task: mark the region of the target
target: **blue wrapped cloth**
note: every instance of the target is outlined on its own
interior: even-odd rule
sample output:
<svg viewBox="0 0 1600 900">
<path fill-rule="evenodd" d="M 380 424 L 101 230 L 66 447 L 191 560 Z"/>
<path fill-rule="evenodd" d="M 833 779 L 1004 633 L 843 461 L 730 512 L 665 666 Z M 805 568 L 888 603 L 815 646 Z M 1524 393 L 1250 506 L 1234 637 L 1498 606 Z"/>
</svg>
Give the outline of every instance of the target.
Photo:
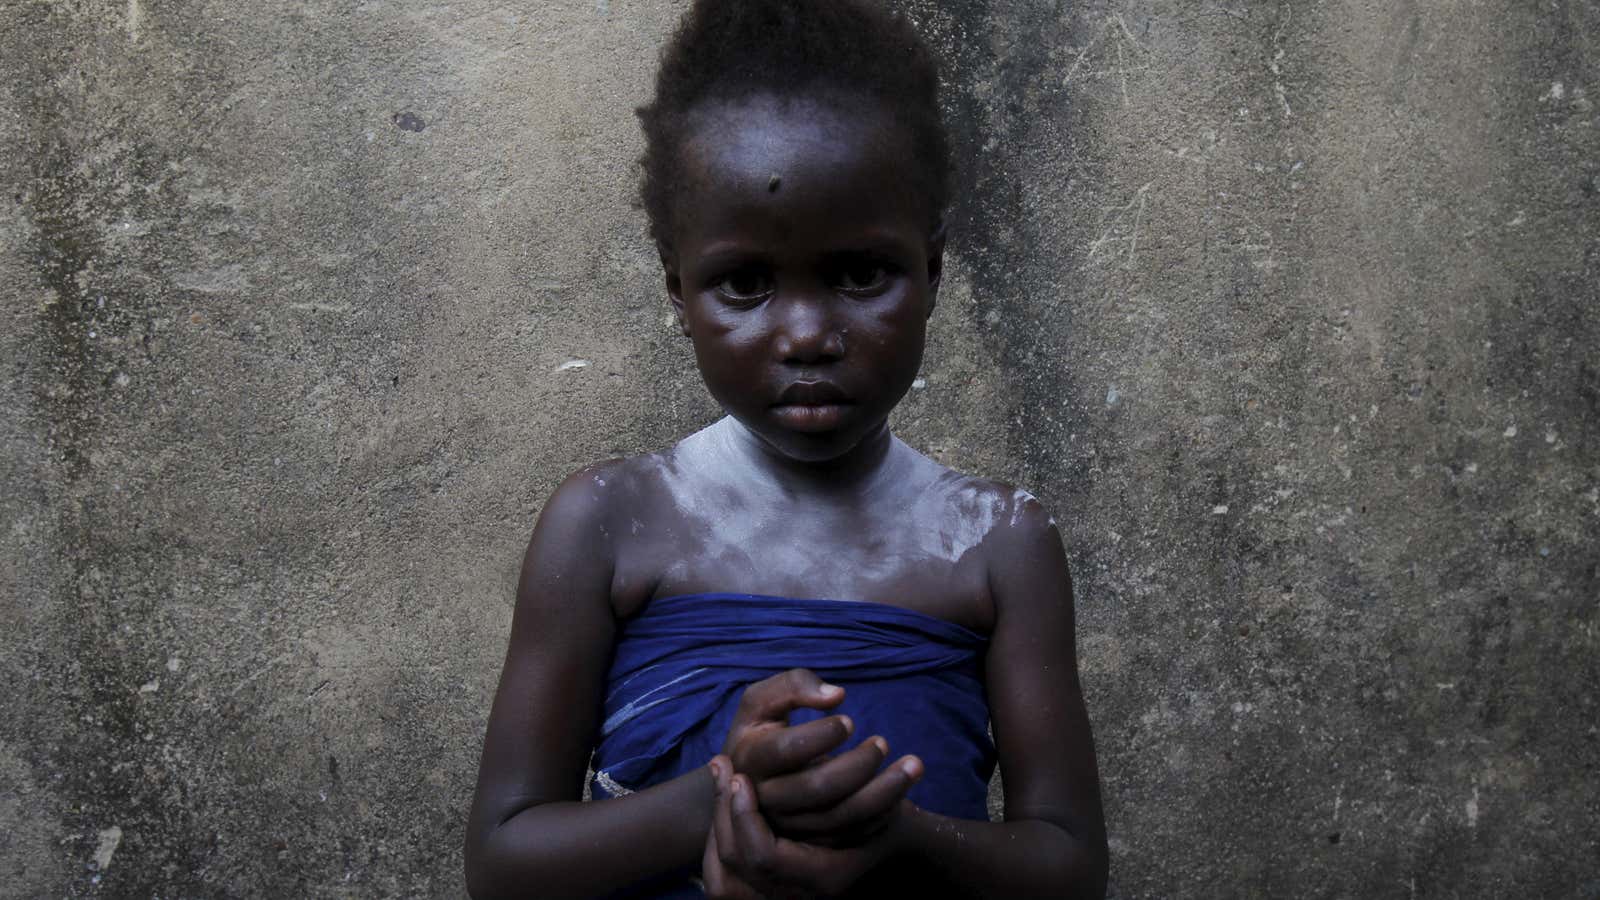
<svg viewBox="0 0 1600 900">
<path fill-rule="evenodd" d="M 745 686 L 785 670 L 802 666 L 846 690 L 845 701 L 834 711 L 796 710 L 791 725 L 839 712 L 850 715 L 857 727 L 840 752 L 877 733 L 887 738 L 894 758 L 911 752 L 925 761 L 925 774 L 908 796 L 923 809 L 953 817 L 986 820 L 986 792 L 995 759 L 981 670 L 986 638 L 956 624 L 903 608 L 879 603 L 708 592 L 657 599 L 622 627 L 611 667 L 601 729 L 593 761 L 595 798 L 603 799 L 660 783 L 706 764 L 721 749 Z"/>
</svg>

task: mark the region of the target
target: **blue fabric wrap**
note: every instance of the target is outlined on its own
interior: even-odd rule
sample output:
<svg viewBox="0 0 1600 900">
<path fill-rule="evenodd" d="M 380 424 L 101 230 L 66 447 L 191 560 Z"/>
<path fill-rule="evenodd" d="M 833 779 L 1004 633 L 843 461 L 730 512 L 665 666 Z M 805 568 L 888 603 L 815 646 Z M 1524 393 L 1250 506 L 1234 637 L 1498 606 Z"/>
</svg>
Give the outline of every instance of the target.
<svg viewBox="0 0 1600 900">
<path fill-rule="evenodd" d="M 593 761 L 596 799 L 612 796 L 607 783 L 636 791 L 705 765 L 721 748 L 745 686 L 779 672 L 801 666 L 846 689 L 846 700 L 834 711 L 797 710 L 790 718 L 791 725 L 839 712 L 850 715 L 857 727 L 842 751 L 877 733 L 889 740 L 892 759 L 911 752 L 925 761 L 925 774 L 908 796 L 922 808 L 953 817 L 986 820 L 986 793 L 996 754 L 988 732 L 988 709 L 981 673 L 987 639 L 961 626 L 908 609 L 872 602 L 788 598 L 748 594 L 706 593 L 656 599 L 622 628 L 612 662 L 601 730 Z"/>
</svg>

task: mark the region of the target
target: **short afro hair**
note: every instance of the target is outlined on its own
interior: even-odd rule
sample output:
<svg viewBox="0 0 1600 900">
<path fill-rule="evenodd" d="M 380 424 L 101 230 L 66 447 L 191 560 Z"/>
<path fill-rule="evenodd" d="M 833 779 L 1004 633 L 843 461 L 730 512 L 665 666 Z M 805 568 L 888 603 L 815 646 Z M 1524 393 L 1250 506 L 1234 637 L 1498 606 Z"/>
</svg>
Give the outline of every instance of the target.
<svg viewBox="0 0 1600 900">
<path fill-rule="evenodd" d="M 670 247 L 674 193 L 681 153 L 696 108 L 710 101 L 735 101 L 755 95 L 795 98 L 824 94 L 872 101 L 899 121 L 914 145 L 920 187 L 930 202 L 935 227 L 949 201 L 950 151 L 940 112 L 937 59 L 904 17 L 867 0 L 695 0 L 661 55 L 653 100 L 637 110 L 646 140 L 640 195 L 654 240 L 662 248 Z"/>
</svg>

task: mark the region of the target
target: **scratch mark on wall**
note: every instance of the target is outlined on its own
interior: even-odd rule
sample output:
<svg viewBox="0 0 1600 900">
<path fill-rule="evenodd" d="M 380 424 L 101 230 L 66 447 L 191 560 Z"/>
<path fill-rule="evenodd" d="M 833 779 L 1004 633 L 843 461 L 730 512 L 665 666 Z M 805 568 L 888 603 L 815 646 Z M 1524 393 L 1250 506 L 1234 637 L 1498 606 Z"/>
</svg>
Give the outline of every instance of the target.
<svg viewBox="0 0 1600 900">
<path fill-rule="evenodd" d="M 1084 47 L 1080 50 L 1063 78 L 1063 85 L 1068 86 L 1076 82 L 1115 76 L 1125 106 L 1129 104 L 1128 76 L 1150 70 L 1149 53 L 1136 39 L 1120 13 L 1113 13 L 1104 20 Z M 1106 57 L 1105 64 L 1098 68 L 1085 66 L 1096 55 Z M 1113 48 L 1107 50 L 1108 35 Z M 1109 58 L 1114 55 L 1114 62 Z"/>
<path fill-rule="evenodd" d="M 1095 260 L 1108 245 L 1126 243 L 1126 254 L 1108 255 L 1108 260 L 1121 257 L 1130 266 L 1134 263 L 1148 195 L 1155 182 L 1147 182 L 1136 191 L 1132 199 L 1127 204 L 1104 208 L 1101 233 L 1088 247 L 1088 259 Z"/>
<path fill-rule="evenodd" d="M 285 653 L 274 658 L 263 665 L 236 685 L 229 693 L 228 697 L 233 697 L 254 681 L 279 664 L 291 658 L 294 653 Z"/>
<path fill-rule="evenodd" d="M 140 36 L 143 15 L 139 0 L 128 0 L 125 21 L 125 27 L 130 41 L 137 42 Z"/>
<path fill-rule="evenodd" d="M 1286 90 L 1282 78 L 1282 69 L 1281 64 L 1286 54 L 1282 45 L 1283 35 L 1292 15 L 1292 7 L 1287 7 L 1283 20 L 1279 25 L 1274 34 L 1274 52 L 1269 64 L 1269 68 L 1273 75 L 1274 82 L 1273 88 L 1285 117 L 1293 117 L 1292 109 L 1287 99 Z"/>
</svg>

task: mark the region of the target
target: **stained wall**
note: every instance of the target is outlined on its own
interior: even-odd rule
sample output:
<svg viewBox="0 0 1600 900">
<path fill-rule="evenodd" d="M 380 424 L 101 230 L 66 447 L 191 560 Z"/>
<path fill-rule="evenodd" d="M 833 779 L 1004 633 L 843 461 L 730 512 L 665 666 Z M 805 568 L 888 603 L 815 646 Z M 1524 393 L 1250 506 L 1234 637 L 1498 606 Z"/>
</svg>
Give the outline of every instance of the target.
<svg viewBox="0 0 1600 900">
<path fill-rule="evenodd" d="M 949 65 L 949 109 L 964 167 L 946 284 L 921 386 L 896 415 L 901 435 L 949 464 L 1027 485 L 1062 521 L 1078 592 L 1082 671 L 1105 779 L 1114 896 L 1573 896 L 1600 894 L 1600 608 L 1600 323 L 1599 6 L 1592 2 L 1100 0 L 1072 3 L 909 2 Z M 656 263 L 632 199 L 639 140 L 629 109 L 645 99 L 653 54 L 682 4 L 621 2 L 493 3 L 2 0 L 0 11 L 0 626 L 0 896 L 460 896 L 462 820 L 507 627 L 518 554 L 544 498 L 566 472 L 592 459 L 660 447 L 716 415 L 667 319 Z"/>
</svg>

